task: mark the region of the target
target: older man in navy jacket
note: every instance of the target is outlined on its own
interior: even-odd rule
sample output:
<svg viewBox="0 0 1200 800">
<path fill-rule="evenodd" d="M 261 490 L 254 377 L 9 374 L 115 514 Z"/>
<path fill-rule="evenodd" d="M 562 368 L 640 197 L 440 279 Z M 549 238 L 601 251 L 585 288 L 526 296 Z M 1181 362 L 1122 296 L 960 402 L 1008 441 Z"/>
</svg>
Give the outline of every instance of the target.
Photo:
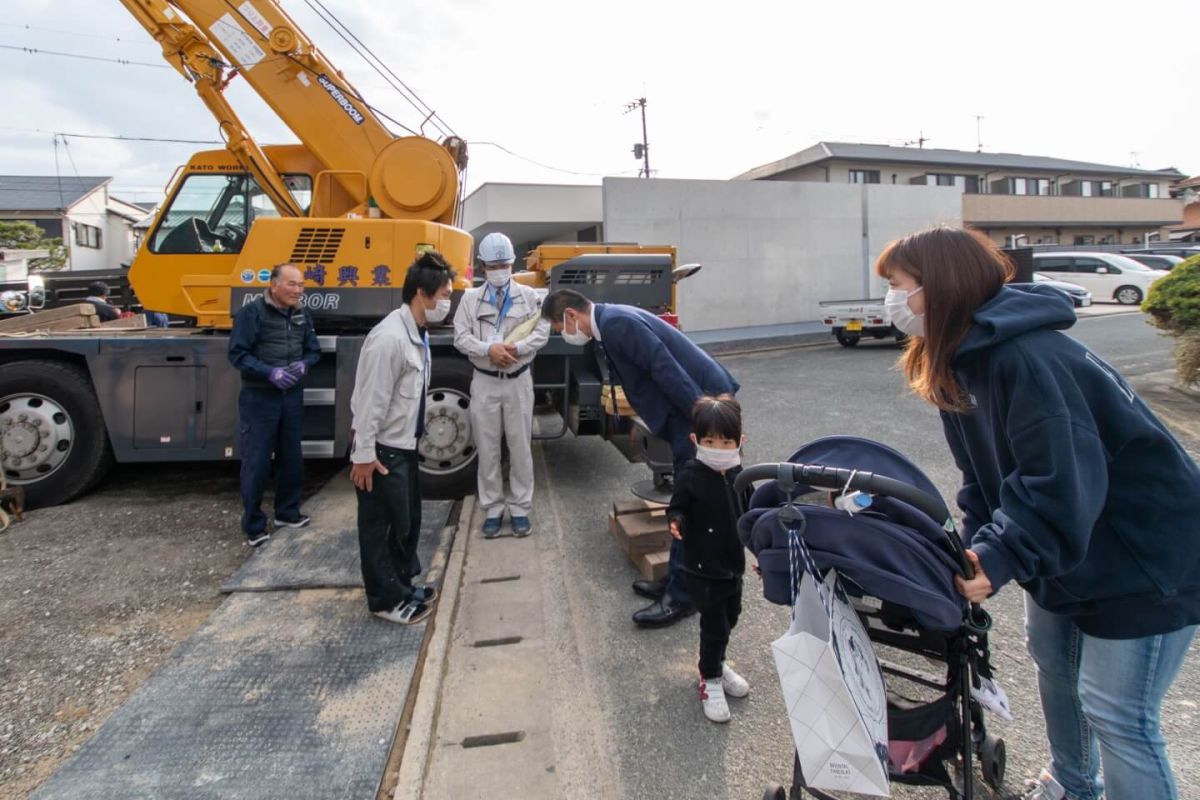
<svg viewBox="0 0 1200 800">
<path fill-rule="evenodd" d="M 701 395 L 735 394 L 740 387 L 727 370 L 675 328 L 653 314 L 635 307 L 615 304 L 594 304 L 573 290 L 560 289 L 549 294 L 542 306 L 542 314 L 569 344 L 582 345 L 593 339 L 603 351 L 615 380 L 621 384 L 628 401 L 650 430 L 671 445 L 675 472 L 696 452 L 689 436 L 692 431 L 691 408 Z M 682 569 L 682 543 L 673 540 L 667 576 L 664 581 L 635 581 L 634 591 L 655 601 L 632 616 L 636 624 L 648 627 L 667 626 L 694 612 Z"/>
</svg>

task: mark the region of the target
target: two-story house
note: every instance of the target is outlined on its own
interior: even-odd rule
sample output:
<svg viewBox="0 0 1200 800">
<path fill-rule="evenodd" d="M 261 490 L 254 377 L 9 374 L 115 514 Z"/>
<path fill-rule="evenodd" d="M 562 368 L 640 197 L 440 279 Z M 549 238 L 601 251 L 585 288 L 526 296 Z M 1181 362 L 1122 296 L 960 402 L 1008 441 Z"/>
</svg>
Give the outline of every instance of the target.
<svg viewBox="0 0 1200 800">
<path fill-rule="evenodd" d="M 132 225 L 146 215 L 144 209 L 114 197 L 108 192 L 112 177 L 72 176 L 0 176 L 0 220 L 33 222 L 50 238 L 61 238 L 68 249 L 67 268 L 71 270 L 117 270 L 135 254 L 135 241 Z"/>
<path fill-rule="evenodd" d="M 1185 176 L 1176 169 L 1150 170 L 1090 163 L 1049 157 L 852 143 L 822 142 L 785 158 L 752 169 L 734 178 L 744 180 L 809 181 L 860 184 L 900 184 L 957 187 L 962 191 L 962 221 L 987 233 L 998 243 L 1087 245 L 1137 243 L 1154 232 L 1166 239 L 1165 229 L 1179 225 L 1183 215 L 1182 201 L 1169 197 L 1168 187 Z"/>
</svg>

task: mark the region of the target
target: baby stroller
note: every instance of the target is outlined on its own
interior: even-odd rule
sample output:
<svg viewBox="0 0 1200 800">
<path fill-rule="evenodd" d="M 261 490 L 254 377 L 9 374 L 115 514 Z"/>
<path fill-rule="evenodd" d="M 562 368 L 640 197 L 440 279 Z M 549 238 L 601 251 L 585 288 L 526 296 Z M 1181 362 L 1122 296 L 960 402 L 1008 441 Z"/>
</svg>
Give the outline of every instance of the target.
<svg viewBox="0 0 1200 800">
<path fill-rule="evenodd" d="M 951 800 L 973 799 L 973 759 L 979 757 L 985 783 L 998 790 L 1005 774 L 1005 744 L 985 729 L 983 708 L 970 689 L 992 685 L 987 640 L 990 618 L 976 605 L 968 605 L 953 585 L 955 575 L 973 575 L 951 515 L 931 481 L 900 453 L 885 445 L 858 437 L 836 436 L 816 440 L 800 448 L 786 463 L 749 466 L 736 478 L 737 497 L 753 483 L 761 481 L 739 521 L 739 537 L 757 558 L 765 597 L 770 602 L 789 606 L 793 598 L 793 537 L 798 533 L 821 575 L 834 568 L 877 653 L 881 644 L 946 666 L 944 677 L 933 676 L 879 658 L 887 689 L 888 771 L 892 783 L 945 787 Z M 763 800 L 797 800 L 805 794 L 832 800 L 832 795 L 806 785 L 798 755 L 794 761 L 791 793 L 776 784 L 767 788 Z M 799 502 L 797 498 L 820 489 L 835 492 L 837 507 Z M 946 766 L 961 771 L 961 790 Z"/>
</svg>

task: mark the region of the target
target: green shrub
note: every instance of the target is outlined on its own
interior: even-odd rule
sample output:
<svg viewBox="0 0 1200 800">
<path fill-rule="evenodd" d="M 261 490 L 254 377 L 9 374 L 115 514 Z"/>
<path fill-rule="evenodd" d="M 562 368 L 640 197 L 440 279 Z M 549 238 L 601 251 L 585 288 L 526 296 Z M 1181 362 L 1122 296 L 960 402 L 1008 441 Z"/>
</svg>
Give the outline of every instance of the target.
<svg viewBox="0 0 1200 800">
<path fill-rule="evenodd" d="M 1141 309 L 1150 315 L 1152 324 L 1173 333 L 1200 329 L 1200 254 L 1179 264 L 1166 276 L 1153 284 Z"/>
<path fill-rule="evenodd" d="M 1148 314 L 1152 324 L 1176 337 L 1175 358 L 1180 379 L 1186 386 L 1200 381 L 1200 254 L 1179 264 L 1166 276 L 1153 284 L 1141 309 Z"/>
</svg>

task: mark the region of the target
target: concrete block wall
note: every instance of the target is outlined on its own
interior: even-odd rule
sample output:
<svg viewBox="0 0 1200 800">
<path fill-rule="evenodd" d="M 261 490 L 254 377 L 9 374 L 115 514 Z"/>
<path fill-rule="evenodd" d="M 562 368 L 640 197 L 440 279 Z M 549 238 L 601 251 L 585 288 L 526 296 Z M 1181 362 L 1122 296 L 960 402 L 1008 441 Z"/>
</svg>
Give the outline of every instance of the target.
<svg viewBox="0 0 1200 800">
<path fill-rule="evenodd" d="M 868 268 L 888 240 L 937 223 L 961 224 L 960 192 L 948 187 L 885 186 L 769 181 L 716 181 L 610 178 L 604 181 L 604 223 L 606 240 L 677 245 L 680 263 L 701 262 L 704 270 L 680 284 L 677 296 L 682 327 L 689 332 L 818 320 L 821 300 L 860 298 L 869 292 Z"/>
</svg>

